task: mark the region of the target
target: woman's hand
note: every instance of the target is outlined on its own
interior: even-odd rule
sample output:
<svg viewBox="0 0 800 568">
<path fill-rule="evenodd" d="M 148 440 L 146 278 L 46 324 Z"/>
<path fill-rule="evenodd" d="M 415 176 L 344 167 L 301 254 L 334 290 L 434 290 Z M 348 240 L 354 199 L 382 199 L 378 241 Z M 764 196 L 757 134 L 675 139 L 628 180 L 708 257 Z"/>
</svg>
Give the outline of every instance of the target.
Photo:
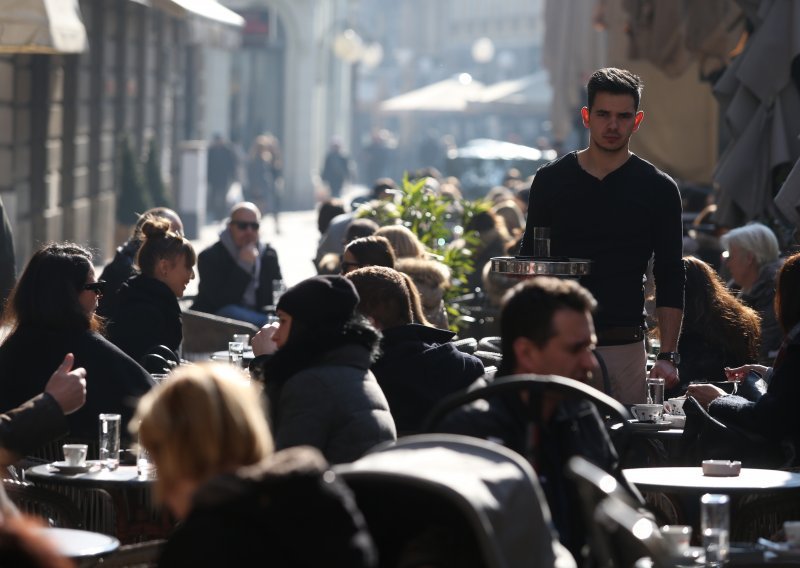
<svg viewBox="0 0 800 568">
<path fill-rule="evenodd" d="M 740 367 L 732 368 L 725 368 L 724 371 L 728 381 L 740 381 L 744 380 L 747 374 L 751 371 L 755 372 L 763 377 L 768 373 L 769 368 L 762 365 L 754 364 L 749 364 Z"/>
<path fill-rule="evenodd" d="M 726 395 L 727 393 L 721 389 L 713 385 L 707 384 L 690 384 L 685 395 L 694 397 L 706 410 L 711 402 L 717 398 Z"/>
<path fill-rule="evenodd" d="M 262 327 L 260 331 L 256 333 L 251 342 L 255 356 L 272 354 L 276 352 L 278 348 L 272 338 L 278 328 L 279 323 L 271 323 Z"/>
</svg>

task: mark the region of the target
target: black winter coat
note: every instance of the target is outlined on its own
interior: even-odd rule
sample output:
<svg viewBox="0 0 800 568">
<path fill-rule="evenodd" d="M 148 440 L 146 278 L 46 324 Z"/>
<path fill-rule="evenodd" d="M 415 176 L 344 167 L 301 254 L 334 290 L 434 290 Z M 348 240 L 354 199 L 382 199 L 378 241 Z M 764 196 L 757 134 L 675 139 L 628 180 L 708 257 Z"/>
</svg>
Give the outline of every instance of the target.
<svg viewBox="0 0 800 568">
<path fill-rule="evenodd" d="M 244 294 L 251 280 L 251 275 L 246 272 L 229 253 L 221 240 L 199 254 L 198 261 L 199 284 L 198 295 L 191 309 L 212 314 L 227 305 L 241 305 Z M 256 309 L 273 304 L 273 296 L 272 281 L 282 279 L 276 250 L 265 244 L 261 257 L 261 268 L 258 280 L 259 284 L 256 295 Z"/>
<path fill-rule="evenodd" d="M 178 353 L 182 339 L 182 330 L 181 311 L 177 298 L 167 285 L 157 279 L 143 275 L 139 275 L 132 278 L 121 287 L 119 294 L 119 302 L 116 313 L 108 327 L 107 333 L 109 340 L 138 362 L 157 345 L 163 345 Z"/>
<path fill-rule="evenodd" d="M 128 279 L 135 275 L 134 261 L 142 242 L 138 240 L 132 239 L 117 248 L 113 261 L 106 265 L 99 279 L 107 282 L 103 295 L 99 298 L 96 313 L 105 318 L 112 318 L 117 308 L 119 299 L 118 295 L 121 287 Z"/>
<path fill-rule="evenodd" d="M 269 566 L 273 568 L 315 568 L 323 566 L 355 568 L 364 568 L 376 565 L 376 554 L 362 517 L 349 490 L 334 476 L 325 473 L 327 467 L 319 453 L 310 448 L 292 448 L 277 453 L 260 464 L 240 470 L 237 474 L 220 475 L 200 487 L 194 497 L 190 513 L 169 539 L 159 562 L 159 567 Z"/>
<path fill-rule="evenodd" d="M 121 433 L 124 438 L 128 431 L 127 426 L 139 398 L 153 386 L 152 379 L 140 365 L 99 334 L 89 331 L 56 331 L 21 327 L 0 346 L 0 411 L 6 411 L 20 405 L 42 392 L 51 375 L 58 367 L 67 353 L 74 353 L 76 367 L 86 368 L 87 396 L 85 406 L 67 417 L 72 437 L 95 440 L 98 434 L 98 413 L 118 413 L 122 415 Z"/>
<path fill-rule="evenodd" d="M 418 432 L 426 416 L 441 399 L 454 392 L 467 387 L 484 374 L 484 366 L 478 358 L 461 352 L 451 343 L 454 334 L 448 331 L 416 324 L 410 324 L 383 330 L 382 356 L 370 367 L 386 397 L 399 434 L 403 435 Z"/>
</svg>

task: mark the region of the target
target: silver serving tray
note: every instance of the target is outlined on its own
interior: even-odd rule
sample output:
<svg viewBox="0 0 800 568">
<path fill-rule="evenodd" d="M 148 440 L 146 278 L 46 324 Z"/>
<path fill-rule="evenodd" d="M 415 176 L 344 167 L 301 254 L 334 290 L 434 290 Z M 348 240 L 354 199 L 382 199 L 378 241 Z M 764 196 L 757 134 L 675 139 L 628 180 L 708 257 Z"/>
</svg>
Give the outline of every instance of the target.
<svg viewBox="0 0 800 568">
<path fill-rule="evenodd" d="M 517 276 L 533 276 L 542 275 L 566 277 L 580 277 L 590 274 L 591 261 L 586 259 L 568 258 L 550 260 L 519 257 L 492 257 L 491 262 L 491 272 L 499 274 Z"/>
</svg>

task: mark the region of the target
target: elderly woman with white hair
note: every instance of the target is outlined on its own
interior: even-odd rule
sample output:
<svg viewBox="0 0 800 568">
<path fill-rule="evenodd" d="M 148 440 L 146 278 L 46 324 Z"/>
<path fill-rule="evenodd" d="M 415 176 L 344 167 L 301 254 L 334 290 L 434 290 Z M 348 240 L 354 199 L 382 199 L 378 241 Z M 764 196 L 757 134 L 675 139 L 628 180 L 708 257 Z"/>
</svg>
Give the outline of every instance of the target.
<svg viewBox="0 0 800 568">
<path fill-rule="evenodd" d="M 759 361 L 772 361 L 782 341 L 782 334 L 774 312 L 774 303 L 776 275 L 782 263 L 778 241 L 772 230 L 761 223 L 751 223 L 732 230 L 721 237 L 721 243 L 724 248 L 725 264 L 730 273 L 733 282 L 740 288 L 739 299 L 744 303 L 757 311 L 761 318 L 761 345 L 759 353 Z"/>
</svg>

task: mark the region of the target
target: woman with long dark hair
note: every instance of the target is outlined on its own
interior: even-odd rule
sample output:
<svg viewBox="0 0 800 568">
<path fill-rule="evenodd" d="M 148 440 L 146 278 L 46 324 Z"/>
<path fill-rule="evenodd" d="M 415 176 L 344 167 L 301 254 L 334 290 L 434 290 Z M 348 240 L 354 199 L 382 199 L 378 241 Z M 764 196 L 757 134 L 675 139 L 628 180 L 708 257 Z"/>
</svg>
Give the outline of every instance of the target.
<svg viewBox="0 0 800 568">
<path fill-rule="evenodd" d="M 746 365 L 726 370 L 727 380 L 741 380 L 750 372 L 761 374 L 769 383 L 768 391 L 754 403 L 735 395 L 729 395 L 713 385 L 691 385 L 687 393 L 708 409 L 710 415 L 724 423 L 733 425 L 758 434 L 775 443 L 790 442 L 795 446 L 793 464 L 799 463 L 798 452 L 800 445 L 800 415 L 797 411 L 797 402 L 800 398 L 800 252 L 788 258 L 778 272 L 775 300 L 775 314 L 785 336 L 772 368 L 759 365 Z"/>
<path fill-rule="evenodd" d="M 164 345 L 177 354 L 182 341 L 181 309 L 178 302 L 190 280 L 194 278 L 195 252 L 190 242 L 182 236 L 170 230 L 169 222 L 164 219 L 154 218 L 143 223 L 141 230 L 143 241 L 136 260 L 140 273 L 129 280 L 120 289 L 117 313 L 108 327 L 109 339 L 138 362 L 156 346 Z"/>
<path fill-rule="evenodd" d="M 14 408 L 42 391 L 53 370 L 57 368 L 68 352 L 75 355 L 75 365 L 86 368 L 87 393 L 85 406 L 67 417 L 71 435 L 76 438 L 96 439 L 98 413 L 120 413 L 125 425 L 132 415 L 136 399 L 151 388 L 152 381 L 144 369 L 100 334 L 102 322 L 95 314 L 98 298 L 102 294 L 103 282 L 97 281 L 89 252 L 78 245 L 67 243 L 46 245 L 35 253 L 21 275 L 7 303 L 3 318 L 4 324 L 11 327 L 10 334 L 0 347 L 0 408 Z"/>
<path fill-rule="evenodd" d="M 355 309 L 359 298 L 354 286 L 348 279 L 338 276 L 318 276 L 302 281 L 282 295 L 277 306 L 278 323 L 265 326 L 253 339 L 253 349 L 257 357 L 251 365 L 251 371 L 262 376 L 270 403 L 271 422 L 277 449 L 301 445 L 308 445 L 318 448 L 330 463 L 354 461 L 377 443 L 396 439 L 396 430 L 385 396 L 369 368 L 377 358 L 380 335 Z"/>
<path fill-rule="evenodd" d="M 685 303 L 682 328 L 677 351 L 681 352 L 681 361 L 678 366 L 681 384 L 678 388 L 684 390 L 690 381 L 697 380 L 726 381 L 724 369 L 756 362 L 758 358 L 760 339 L 760 318 L 757 312 L 740 301 L 729 291 L 711 266 L 699 259 L 690 256 L 683 259 L 686 270 Z"/>
</svg>

